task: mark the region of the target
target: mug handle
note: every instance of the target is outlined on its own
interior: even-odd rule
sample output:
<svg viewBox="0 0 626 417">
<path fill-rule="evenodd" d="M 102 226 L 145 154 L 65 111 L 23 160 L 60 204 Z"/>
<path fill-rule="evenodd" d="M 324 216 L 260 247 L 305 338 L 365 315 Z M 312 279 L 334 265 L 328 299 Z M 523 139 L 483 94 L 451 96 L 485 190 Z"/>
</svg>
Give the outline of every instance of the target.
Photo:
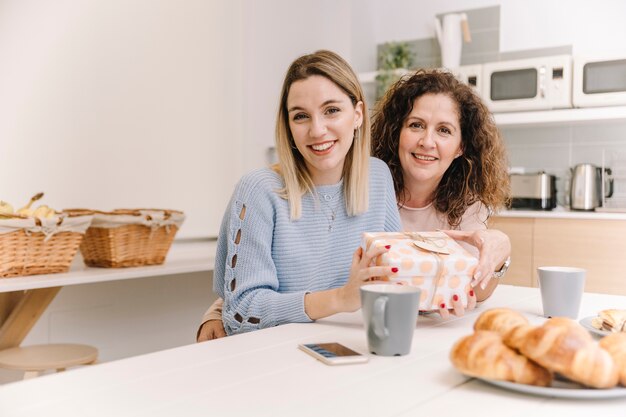
<svg viewBox="0 0 626 417">
<path fill-rule="evenodd" d="M 375 335 L 381 339 L 386 339 L 389 335 L 388 330 L 385 325 L 385 314 L 386 306 L 389 298 L 385 296 L 381 296 L 376 299 L 374 303 L 373 314 L 373 328 Z"/>
</svg>

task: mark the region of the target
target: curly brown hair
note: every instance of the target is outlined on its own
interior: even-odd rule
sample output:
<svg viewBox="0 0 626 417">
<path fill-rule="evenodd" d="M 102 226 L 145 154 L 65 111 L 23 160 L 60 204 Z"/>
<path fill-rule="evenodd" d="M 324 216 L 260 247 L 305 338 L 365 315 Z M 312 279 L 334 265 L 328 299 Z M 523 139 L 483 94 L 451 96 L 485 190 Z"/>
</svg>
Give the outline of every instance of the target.
<svg viewBox="0 0 626 417">
<path fill-rule="evenodd" d="M 404 186 L 404 177 L 399 158 L 399 144 L 400 132 L 405 120 L 411 112 L 416 99 L 426 94 L 445 94 L 452 98 L 457 105 L 460 119 L 462 157 L 456 158 L 445 172 L 437 188 L 433 203 L 436 210 L 446 216 L 451 226 L 456 228 L 460 223 L 463 215 L 468 207 L 479 200 L 492 211 L 508 205 L 510 197 L 510 187 L 507 167 L 508 161 L 505 146 L 491 113 L 482 101 L 469 86 L 456 79 L 451 73 L 440 70 L 421 70 L 409 76 L 404 76 L 390 88 L 377 106 L 372 127 L 372 154 L 387 163 L 392 173 L 398 203 L 401 207 L 411 198 Z"/>
</svg>

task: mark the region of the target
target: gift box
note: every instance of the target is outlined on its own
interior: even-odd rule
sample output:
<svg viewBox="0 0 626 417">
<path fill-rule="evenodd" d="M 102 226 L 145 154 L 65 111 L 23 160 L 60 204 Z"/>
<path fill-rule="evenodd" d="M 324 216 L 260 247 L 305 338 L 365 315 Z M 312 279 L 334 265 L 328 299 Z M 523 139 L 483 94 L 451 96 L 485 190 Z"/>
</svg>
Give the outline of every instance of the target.
<svg viewBox="0 0 626 417">
<path fill-rule="evenodd" d="M 399 284 L 415 286 L 421 288 L 420 311 L 437 310 L 443 302 L 450 308 L 454 294 L 459 297 L 463 305 L 467 307 L 467 300 L 468 294 L 471 289 L 470 282 L 477 266 L 478 260 L 452 238 L 442 232 L 412 232 L 396 233 L 383 232 L 379 233 L 363 233 L 363 244 L 365 251 L 374 246 L 382 246 L 391 245 L 389 251 L 379 256 L 374 262 L 379 266 L 389 266 L 398 268 L 398 272 L 381 279 Z"/>
</svg>

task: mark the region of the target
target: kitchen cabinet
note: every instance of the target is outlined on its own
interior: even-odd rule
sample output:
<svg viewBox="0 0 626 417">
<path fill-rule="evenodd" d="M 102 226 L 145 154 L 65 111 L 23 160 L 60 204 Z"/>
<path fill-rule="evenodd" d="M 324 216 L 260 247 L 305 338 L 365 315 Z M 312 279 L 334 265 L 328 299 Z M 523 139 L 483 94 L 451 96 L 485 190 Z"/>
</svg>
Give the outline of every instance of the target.
<svg viewBox="0 0 626 417">
<path fill-rule="evenodd" d="M 527 217 L 511 217 L 495 216 L 490 221 L 490 227 L 501 230 L 510 237 L 512 246 L 511 266 L 502 283 L 537 287 L 536 267 L 551 265 L 580 267 L 588 270 L 585 291 L 626 295 L 626 259 L 623 255 L 626 244 L 626 220 L 618 219 Z"/>
<path fill-rule="evenodd" d="M 534 272 L 532 269 L 533 233 L 533 227 L 534 219 L 522 218 L 510 218 L 493 217 L 490 221 L 489 227 L 500 230 L 510 237 L 512 250 L 510 267 L 505 275 L 502 279 L 502 283 L 506 284 L 522 286 L 533 286 L 532 279 Z"/>
</svg>

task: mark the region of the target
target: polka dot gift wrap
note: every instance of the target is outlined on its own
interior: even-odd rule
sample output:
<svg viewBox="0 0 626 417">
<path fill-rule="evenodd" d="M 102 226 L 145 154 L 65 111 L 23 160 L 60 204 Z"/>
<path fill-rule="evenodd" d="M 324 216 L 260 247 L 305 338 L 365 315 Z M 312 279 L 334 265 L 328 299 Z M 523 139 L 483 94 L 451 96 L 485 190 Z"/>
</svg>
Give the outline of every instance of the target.
<svg viewBox="0 0 626 417">
<path fill-rule="evenodd" d="M 381 232 L 381 233 L 363 233 L 363 243 L 365 251 L 373 245 L 380 247 L 390 245 L 390 250 L 376 259 L 376 265 L 398 267 L 398 273 L 383 278 L 383 280 L 405 285 L 415 286 L 421 288 L 420 311 L 437 310 L 442 302 L 451 307 L 453 295 L 457 295 L 466 307 L 468 294 L 471 289 L 470 282 L 478 263 L 477 259 L 455 241 L 443 232 L 413 232 L 397 233 Z"/>
</svg>

